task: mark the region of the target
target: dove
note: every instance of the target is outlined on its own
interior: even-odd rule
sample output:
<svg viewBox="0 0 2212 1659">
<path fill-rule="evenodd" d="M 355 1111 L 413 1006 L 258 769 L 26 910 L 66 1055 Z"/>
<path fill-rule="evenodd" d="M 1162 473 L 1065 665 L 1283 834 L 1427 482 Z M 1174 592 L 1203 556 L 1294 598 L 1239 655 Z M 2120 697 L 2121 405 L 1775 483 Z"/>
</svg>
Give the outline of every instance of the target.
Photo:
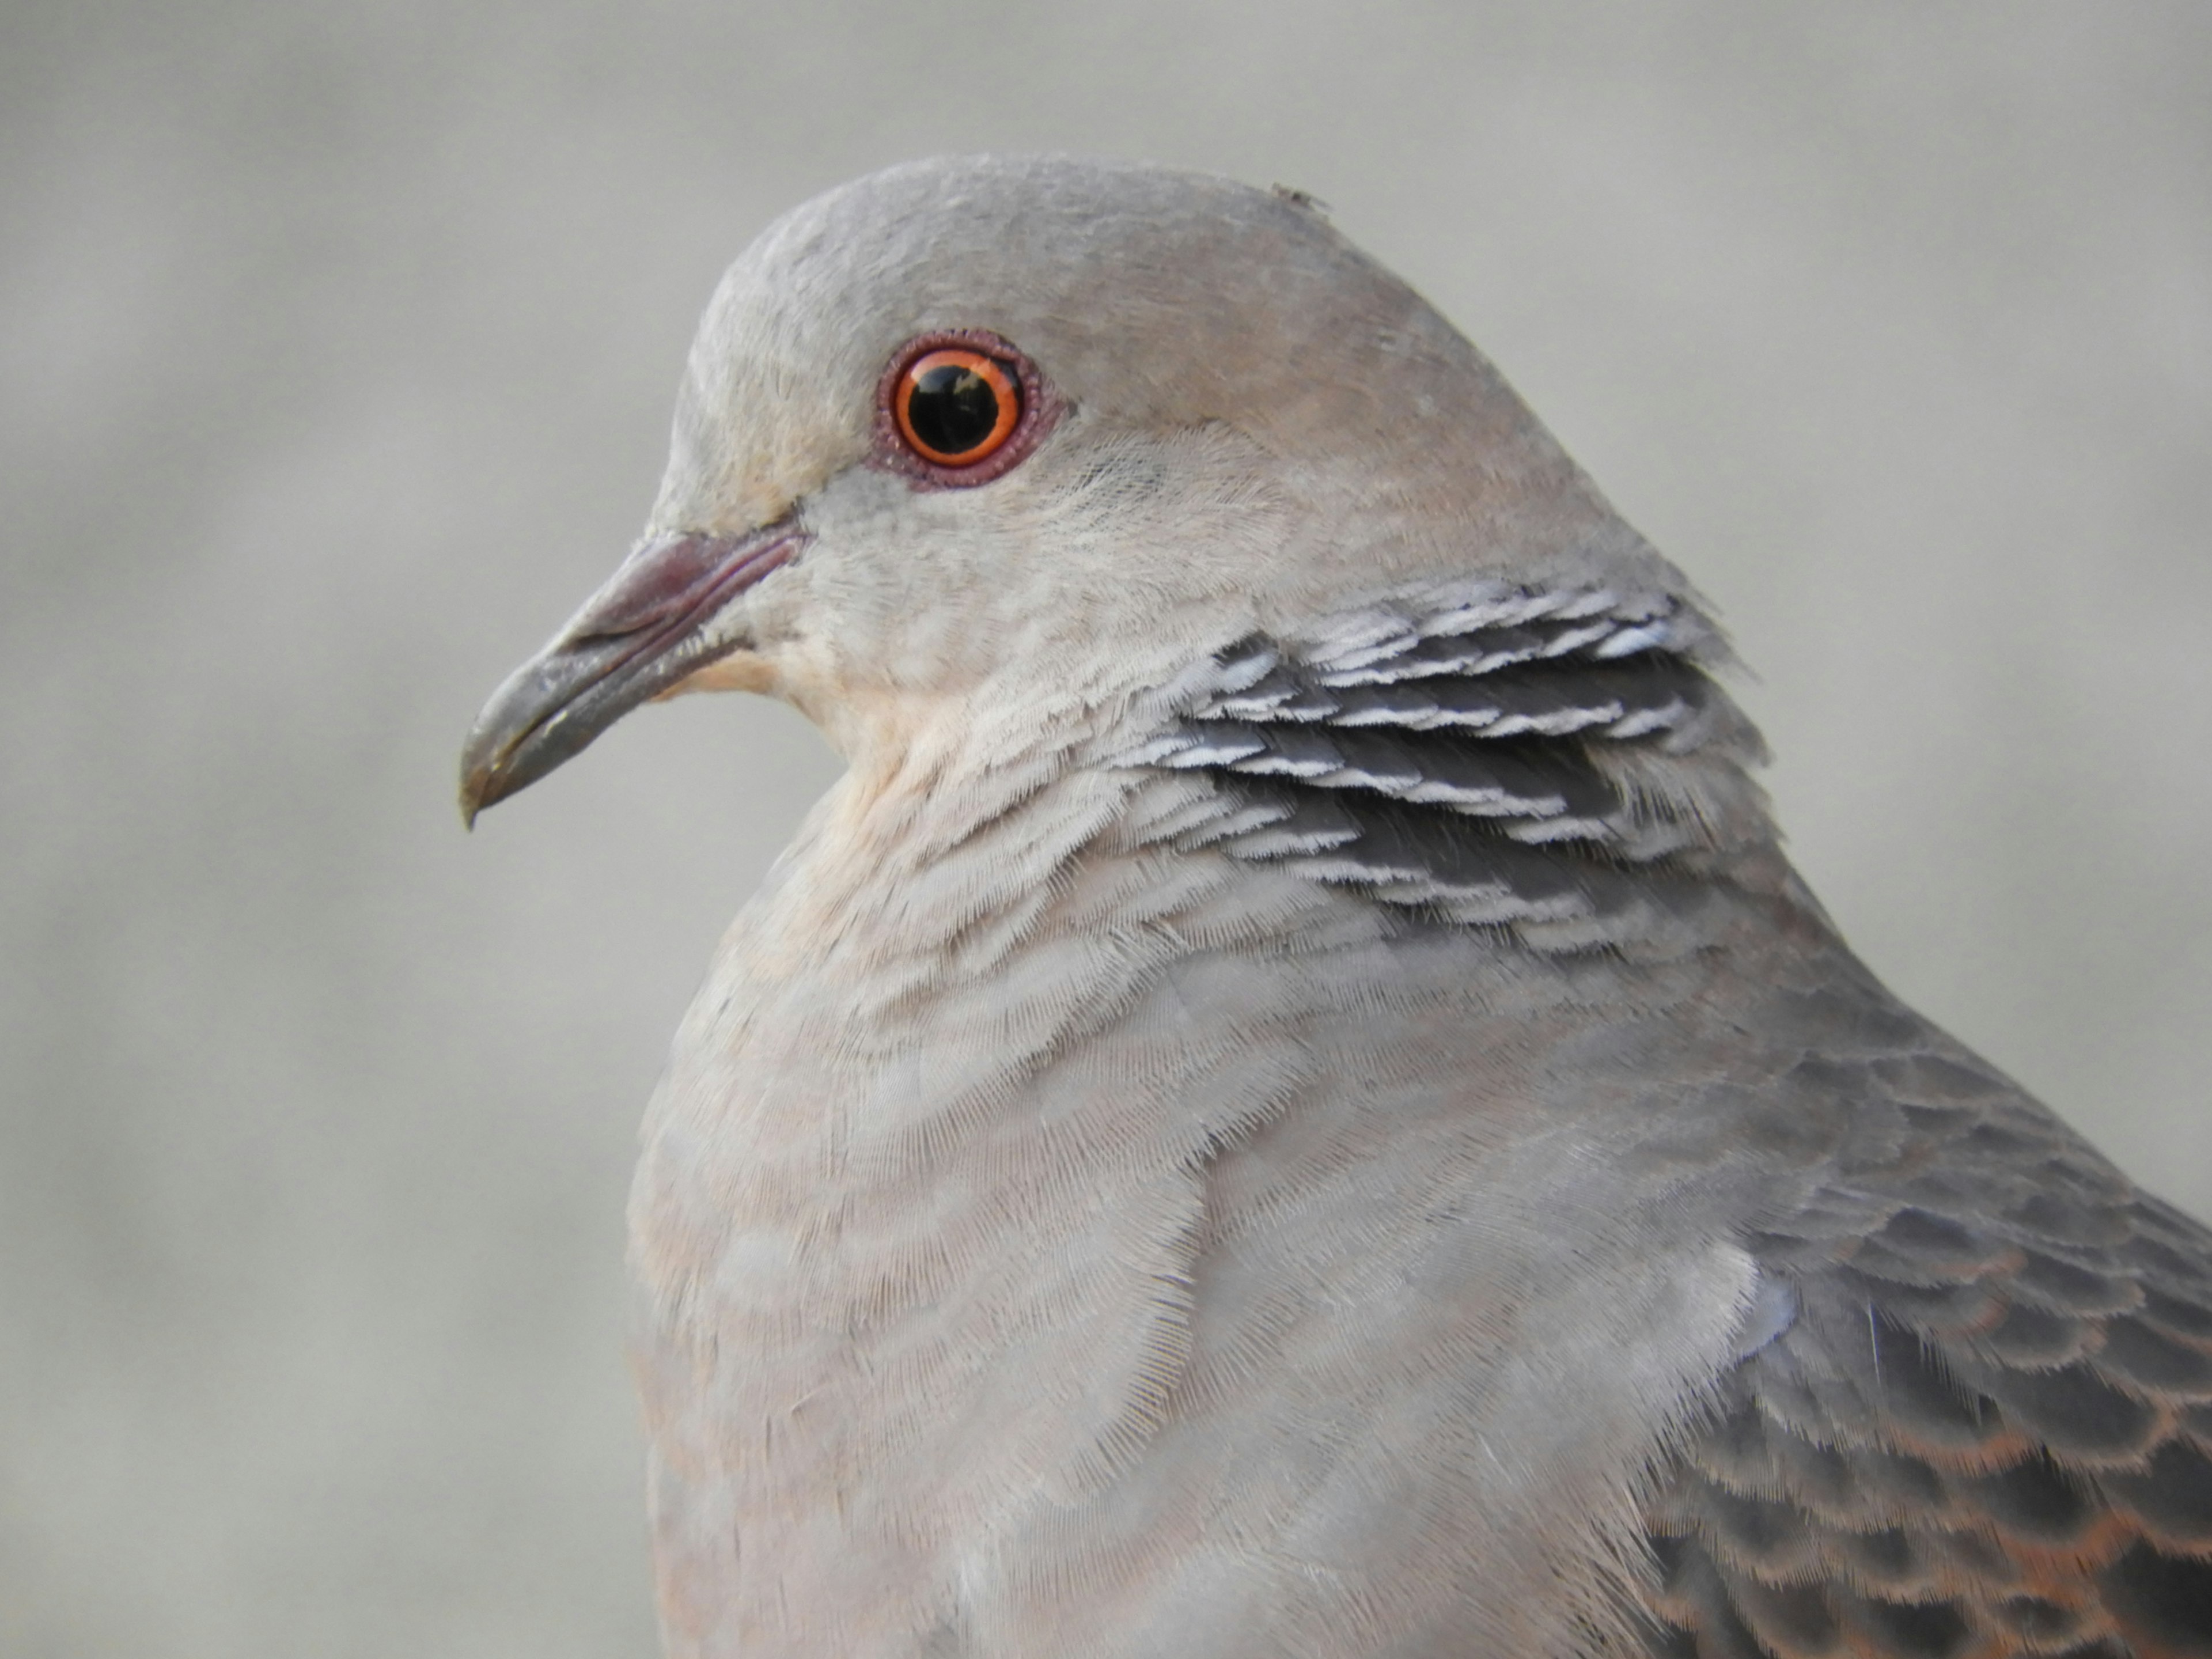
<svg viewBox="0 0 2212 1659">
<path fill-rule="evenodd" d="M 1898 1000 L 1852 953 L 1784 854 L 1711 607 L 1610 505 L 1485 357 L 1300 194 L 1132 164 L 989 155 L 896 166 L 805 204 L 762 233 L 714 292 L 682 377 L 667 472 L 636 548 L 548 645 L 495 692 L 465 744 L 461 799 L 470 817 L 558 767 L 645 701 L 726 689 L 781 696 L 813 720 L 847 764 L 716 951 L 647 1112 L 629 1220 L 650 1518 L 663 1640 L 680 1659 L 1213 1659 L 1586 1656 L 2138 1656 L 2212 1653 L 2212 1234 L 2142 1189 L 2000 1072 Z"/>
</svg>

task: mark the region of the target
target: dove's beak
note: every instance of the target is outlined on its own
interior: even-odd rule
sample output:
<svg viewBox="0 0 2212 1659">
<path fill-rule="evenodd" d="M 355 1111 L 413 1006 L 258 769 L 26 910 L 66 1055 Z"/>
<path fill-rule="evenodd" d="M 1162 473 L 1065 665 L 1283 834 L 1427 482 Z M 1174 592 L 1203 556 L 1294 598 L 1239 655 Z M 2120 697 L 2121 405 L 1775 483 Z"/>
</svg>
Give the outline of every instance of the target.
<svg viewBox="0 0 2212 1659">
<path fill-rule="evenodd" d="M 642 544 L 555 639 L 507 679 L 492 696 L 466 739 L 462 756 L 460 803 L 465 820 L 550 773 L 636 705 L 671 689 L 704 665 L 746 646 L 742 632 L 710 627 L 732 599 L 786 562 L 808 538 L 788 518 L 740 538 L 695 533 L 670 536 Z"/>
</svg>

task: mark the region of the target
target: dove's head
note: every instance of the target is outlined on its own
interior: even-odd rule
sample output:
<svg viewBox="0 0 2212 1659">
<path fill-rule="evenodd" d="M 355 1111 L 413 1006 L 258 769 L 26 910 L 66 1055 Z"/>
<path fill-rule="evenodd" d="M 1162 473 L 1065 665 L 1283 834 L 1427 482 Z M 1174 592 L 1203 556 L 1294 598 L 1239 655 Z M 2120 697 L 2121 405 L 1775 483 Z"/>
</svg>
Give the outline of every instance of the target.
<svg viewBox="0 0 2212 1659">
<path fill-rule="evenodd" d="M 494 696 L 465 752 L 463 805 L 470 814 L 548 773 L 636 703 L 678 690 L 738 687 L 787 696 L 853 753 L 987 693 L 1066 707 L 1126 701 L 1255 631 L 1293 638 L 1361 605 L 1469 576 L 1663 597 L 1680 579 L 1617 516 L 1488 362 L 1415 293 L 1347 242 L 1303 198 L 1185 173 L 1060 159 L 981 158 L 904 165 L 817 198 L 771 226 L 729 270 L 705 315 L 681 386 L 670 469 L 638 547 L 562 632 Z"/>
</svg>

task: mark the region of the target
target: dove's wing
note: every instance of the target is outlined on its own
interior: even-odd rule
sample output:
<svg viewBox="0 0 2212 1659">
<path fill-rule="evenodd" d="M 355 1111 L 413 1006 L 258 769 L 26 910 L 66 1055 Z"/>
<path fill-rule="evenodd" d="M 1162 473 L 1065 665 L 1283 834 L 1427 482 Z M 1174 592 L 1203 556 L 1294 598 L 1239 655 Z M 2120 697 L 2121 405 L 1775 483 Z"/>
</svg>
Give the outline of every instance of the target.
<svg viewBox="0 0 2212 1659">
<path fill-rule="evenodd" d="M 1809 1206 L 1748 1240 L 1778 1292 L 1771 1337 L 1723 1380 L 1715 1419 L 1672 1459 L 1650 1514 L 1665 1585 L 1655 1607 L 1668 1629 L 1658 1651 L 1712 1659 L 1847 1654 L 1918 1659 L 2062 1654 L 2081 1659 L 2212 1653 L 2212 1232 L 2139 1190 L 2056 1120 L 1996 1078 L 1944 1060 L 1901 1056 L 1865 1072 L 1867 1129 L 1853 1141 L 1880 1156 L 1844 1160 Z"/>
</svg>

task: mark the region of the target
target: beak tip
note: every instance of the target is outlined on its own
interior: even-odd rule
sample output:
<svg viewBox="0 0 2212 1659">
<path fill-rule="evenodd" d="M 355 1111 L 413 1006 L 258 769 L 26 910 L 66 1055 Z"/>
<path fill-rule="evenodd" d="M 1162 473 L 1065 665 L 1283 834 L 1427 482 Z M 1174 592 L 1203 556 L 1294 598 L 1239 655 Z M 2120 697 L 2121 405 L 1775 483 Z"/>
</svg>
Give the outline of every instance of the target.
<svg viewBox="0 0 2212 1659">
<path fill-rule="evenodd" d="M 473 752 L 477 745 L 472 741 L 464 762 L 458 793 L 458 807 L 465 830 L 471 830 L 480 812 L 511 791 L 501 789 L 501 770 L 495 763 L 488 764 Z"/>
</svg>

